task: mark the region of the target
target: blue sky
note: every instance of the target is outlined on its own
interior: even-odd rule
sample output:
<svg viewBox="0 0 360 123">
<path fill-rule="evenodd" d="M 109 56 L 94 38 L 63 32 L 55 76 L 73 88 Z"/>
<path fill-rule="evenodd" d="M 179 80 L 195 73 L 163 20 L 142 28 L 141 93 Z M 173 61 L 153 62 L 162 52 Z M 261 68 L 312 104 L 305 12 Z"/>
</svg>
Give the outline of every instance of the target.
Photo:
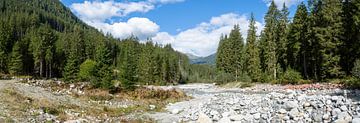
<svg viewBox="0 0 360 123">
<path fill-rule="evenodd" d="M 152 38 L 153 41 L 162 44 L 171 44 L 177 50 L 181 52 L 188 53 L 199 56 L 206 56 L 215 52 L 218 45 L 218 41 L 221 34 L 228 34 L 234 24 L 240 24 L 241 31 L 245 39 L 248 26 L 249 14 L 254 13 L 258 29 L 258 33 L 262 30 L 264 25 L 263 18 L 267 10 L 269 0 L 84 0 L 60 0 L 69 8 L 81 19 L 88 24 L 104 32 L 109 33 L 118 38 L 125 38 L 131 35 L 136 35 L 141 39 Z M 281 5 L 285 2 L 290 9 L 290 17 L 294 14 L 296 7 L 302 0 L 275 0 L 276 5 Z"/>
</svg>

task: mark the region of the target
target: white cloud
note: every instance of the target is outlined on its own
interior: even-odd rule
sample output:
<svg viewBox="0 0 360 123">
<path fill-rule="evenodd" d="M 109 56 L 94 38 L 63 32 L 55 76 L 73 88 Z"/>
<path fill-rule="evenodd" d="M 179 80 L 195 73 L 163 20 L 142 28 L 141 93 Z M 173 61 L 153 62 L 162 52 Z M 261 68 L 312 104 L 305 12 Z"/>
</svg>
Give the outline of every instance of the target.
<svg viewBox="0 0 360 123">
<path fill-rule="evenodd" d="M 287 7 L 292 7 L 290 6 L 296 5 L 305 0 L 274 0 L 274 3 L 276 4 L 279 9 L 282 9 L 284 2 Z M 268 7 L 270 5 L 271 1 L 273 1 L 273 0 L 264 0 L 262 0 L 268 4 Z"/>
<path fill-rule="evenodd" d="M 244 15 L 240 15 L 232 13 L 228 13 L 217 17 L 213 17 L 209 22 L 204 22 L 193 28 L 183 31 L 176 35 L 172 36 L 165 32 L 161 32 L 156 35 L 152 40 L 161 44 L 172 44 L 173 48 L 181 52 L 190 53 L 199 56 L 206 56 L 211 54 L 215 52 L 218 46 L 220 36 L 223 34 L 228 34 L 233 27 L 234 24 L 239 24 L 244 39 L 246 38 L 249 22 L 248 18 Z M 263 27 L 261 23 L 257 22 L 256 25 L 259 28 L 257 33 L 259 34 Z"/>
<path fill-rule="evenodd" d="M 80 18 L 86 22 L 102 22 L 106 20 L 107 19 L 114 17 L 119 17 L 128 15 L 129 13 L 136 12 L 147 12 L 153 9 L 154 9 L 154 5 L 150 3 L 146 2 L 136 2 L 120 3 L 112 1 L 107 1 L 103 2 L 95 1 L 94 2 L 84 1 L 84 3 L 75 3 L 71 5 L 71 9 L 73 9 L 80 17 Z"/>
<path fill-rule="evenodd" d="M 102 31 L 106 33 L 111 33 L 114 37 L 121 38 L 126 38 L 132 35 L 139 37 L 141 39 L 146 39 L 147 37 L 151 37 L 155 36 L 157 32 L 158 32 L 160 27 L 157 24 L 146 18 L 132 17 L 134 18 L 130 18 L 127 22 L 118 22 L 111 24 L 99 22 L 90 22 L 90 25 L 92 25 Z"/>
</svg>

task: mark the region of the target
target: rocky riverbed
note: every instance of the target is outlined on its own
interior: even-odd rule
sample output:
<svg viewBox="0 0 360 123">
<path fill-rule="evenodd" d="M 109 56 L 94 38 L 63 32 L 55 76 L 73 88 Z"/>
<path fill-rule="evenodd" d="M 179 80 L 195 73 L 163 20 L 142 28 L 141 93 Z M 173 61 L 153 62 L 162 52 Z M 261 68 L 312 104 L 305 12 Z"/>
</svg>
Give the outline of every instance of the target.
<svg viewBox="0 0 360 123">
<path fill-rule="evenodd" d="M 158 122 L 162 122 L 166 123 L 171 122 L 195 122 L 204 123 L 217 122 L 221 123 L 236 122 L 259 122 L 263 123 L 284 122 L 294 123 L 309 122 L 324 122 L 347 123 L 351 122 L 356 123 L 360 123 L 360 103 L 357 97 L 360 96 L 360 91 L 356 90 L 349 90 L 341 89 L 335 86 L 330 85 L 318 84 L 311 85 L 307 88 L 303 88 L 302 86 L 296 87 L 263 84 L 254 86 L 254 87 L 242 89 L 238 88 L 221 88 L 211 84 L 191 84 L 187 85 L 176 86 L 183 90 L 189 95 L 193 97 L 191 100 L 168 105 L 166 108 L 167 112 L 147 114 Z"/>
</svg>

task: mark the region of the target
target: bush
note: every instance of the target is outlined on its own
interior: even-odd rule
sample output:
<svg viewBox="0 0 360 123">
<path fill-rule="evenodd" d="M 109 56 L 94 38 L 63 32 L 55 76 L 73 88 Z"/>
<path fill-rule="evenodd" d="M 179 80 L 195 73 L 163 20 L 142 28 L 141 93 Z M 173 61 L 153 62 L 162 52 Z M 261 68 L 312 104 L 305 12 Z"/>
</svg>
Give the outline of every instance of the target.
<svg viewBox="0 0 360 123">
<path fill-rule="evenodd" d="M 354 66 L 352 69 L 352 73 L 353 77 L 360 78 L 360 60 L 359 59 L 355 61 Z"/>
<path fill-rule="evenodd" d="M 238 81 L 243 82 L 252 82 L 252 80 L 250 76 L 246 73 L 243 73 L 239 75 L 237 79 Z"/>
<path fill-rule="evenodd" d="M 264 72 L 263 73 L 262 71 L 261 76 L 259 81 L 263 83 L 271 82 L 272 78 L 271 76 Z"/>
<path fill-rule="evenodd" d="M 293 69 L 290 68 L 288 69 L 281 75 L 280 74 L 279 80 L 278 80 L 280 84 L 298 84 L 299 81 L 302 80 L 302 77 L 300 73 Z"/>
<path fill-rule="evenodd" d="M 215 78 L 215 82 L 219 84 L 222 84 L 235 81 L 235 78 L 232 74 L 223 72 L 219 72 L 216 76 Z"/>
<path fill-rule="evenodd" d="M 354 67 L 352 68 L 352 72 L 351 72 L 353 77 L 352 77 L 345 82 L 345 85 L 350 88 L 360 88 L 360 61 L 359 59 L 354 62 Z"/>
<path fill-rule="evenodd" d="M 95 66 L 96 68 L 96 62 L 92 60 L 88 59 L 86 60 L 80 65 L 79 76 L 80 80 L 85 81 L 90 81 L 93 77 L 94 76 L 96 71 Z"/>
</svg>

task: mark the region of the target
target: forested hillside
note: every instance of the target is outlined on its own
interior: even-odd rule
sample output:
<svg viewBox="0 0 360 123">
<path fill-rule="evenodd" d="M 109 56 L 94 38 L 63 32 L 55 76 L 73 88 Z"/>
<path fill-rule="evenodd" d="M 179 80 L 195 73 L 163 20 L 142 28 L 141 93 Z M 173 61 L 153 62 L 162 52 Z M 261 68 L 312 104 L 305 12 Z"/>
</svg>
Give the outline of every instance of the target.
<svg viewBox="0 0 360 123">
<path fill-rule="evenodd" d="M 276 81 L 296 84 L 301 79 L 319 81 L 325 81 L 329 79 L 344 78 L 352 75 L 357 76 L 359 67 L 354 68 L 355 61 L 360 58 L 360 12 L 360 0 L 310 0 L 306 6 L 304 3 L 299 4 L 296 12 L 293 18 L 289 20 L 289 13 L 288 8 L 284 5 L 281 10 L 272 2 L 264 18 L 266 23 L 265 27 L 260 36 L 255 35 L 256 30 L 254 18 L 252 16 L 250 27 L 248 31 L 248 37 L 246 37 L 246 44 L 239 30 L 239 26 L 235 24 L 234 28 L 229 35 L 221 36 L 216 63 L 217 71 L 224 73 L 230 74 L 237 79 L 249 77 L 252 81 L 263 82 Z"/>
<path fill-rule="evenodd" d="M 170 45 L 162 46 L 155 44 L 150 40 L 145 43 L 139 43 L 139 39 L 132 37 L 122 40 L 114 38 L 110 35 L 104 36 L 102 33 L 80 21 L 75 15 L 58 0 L 5 0 L 0 3 L 0 71 L 3 74 L 8 74 L 16 76 L 27 75 L 33 76 L 39 78 L 63 78 L 66 82 L 85 81 L 91 82 L 95 87 L 112 88 L 116 85 L 128 89 L 132 89 L 135 84 L 172 84 L 186 81 L 188 61 L 187 56 L 173 50 Z"/>
</svg>

